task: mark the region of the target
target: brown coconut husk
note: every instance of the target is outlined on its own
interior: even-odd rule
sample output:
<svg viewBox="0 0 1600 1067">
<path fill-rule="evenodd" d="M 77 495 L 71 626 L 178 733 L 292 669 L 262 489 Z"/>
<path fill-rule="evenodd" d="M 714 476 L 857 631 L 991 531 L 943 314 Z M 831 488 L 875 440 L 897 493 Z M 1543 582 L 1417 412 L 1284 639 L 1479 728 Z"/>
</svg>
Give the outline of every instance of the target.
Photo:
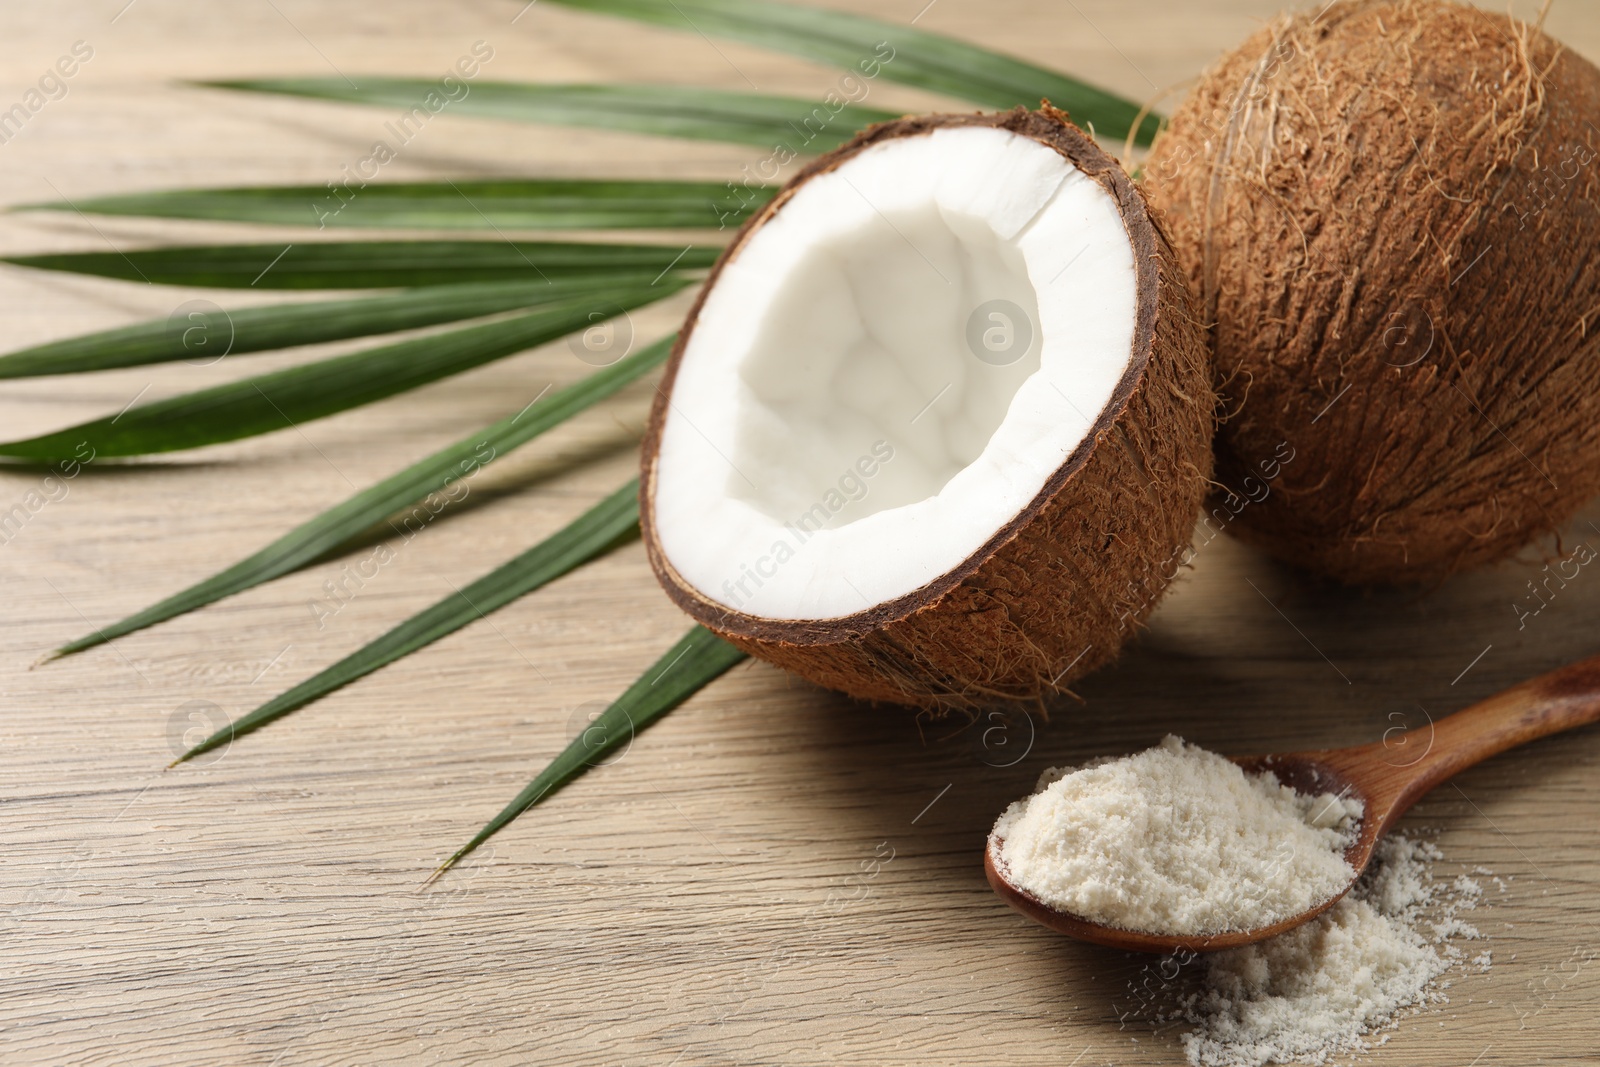
<svg viewBox="0 0 1600 1067">
<path fill-rule="evenodd" d="M 1504 558 L 1571 516 L 1600 486 L 1600 73 L 1537 29 L 1507 17 L 1438 0 L 1348 0 L 1321 13 L 1280 17 L 1209 71 L 1157 142 L 1145 170 L 1146 191 L 1165 214 L 1175 248 L 1194 280 L 1213 339 L 1219 391 L 1230 411 L 1217 435 L 1217 476 L 1235 500 L 1250 497 L 1226 528 L 1285 561 L 1349 583 L 1433 583 L 1454 572 Z"/>
<path fill-rule="evenodd" d="M 738 647 L 827 687 L 869 700 L 943 709 L 1038 701 L 1109 661 L 1147 616 L 1181 565 L 1210 473 L 1214 402 L 1204 339 L 1184 278 L 1141 195 L 1120 167 L 1059 111 L 910 117 L 875 127 L 806 167 L 742 229 L 713 270 L 681 333 L 656 400 L 643 450 L 641 496 L 642 526 L 650 560 L 666 592 L 691 616 Z M 654 523 L 655 460 L 679 364 L 704 302 L 723 268 L 800 187 L 876 143 L 954 126 L 987 126 L 1010 130 L 1053 148 L 1109 191 L 1119 207 L 1138 265 L 1137 320 L 1131 365 L 1093 430 L 1031 503 L 961 566 L 909 595 L 845 618 L 814 621 L 771 620 L 734 611 L 701 595 L 676 573 L 659 548 Z"/>
</svg>

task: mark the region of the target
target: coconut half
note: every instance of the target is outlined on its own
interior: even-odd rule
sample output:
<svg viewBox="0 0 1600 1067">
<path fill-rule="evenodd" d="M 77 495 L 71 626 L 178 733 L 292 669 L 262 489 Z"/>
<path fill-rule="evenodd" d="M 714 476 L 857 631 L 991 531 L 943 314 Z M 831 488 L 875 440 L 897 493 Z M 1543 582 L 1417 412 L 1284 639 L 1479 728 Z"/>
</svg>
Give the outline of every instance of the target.
<svg viewBox="0 0 1600 1067">
<path fill-rule="evenodd" d="M 1164 239 L 1122 169 L 1057 112 L 907 119 L 877 127 L 806 168 L 748 223 L 719 261 L 683 329 L 659 393 L 643 453 L 642 524 L 651 562 L 668 593 L 694 618 L 743 649 L 855 696 L 938 708 L 1040 698 L 1114 656 L 1179 567 L 1208 477 L 1213 403 L 1203 338 Z"/>
</svg>

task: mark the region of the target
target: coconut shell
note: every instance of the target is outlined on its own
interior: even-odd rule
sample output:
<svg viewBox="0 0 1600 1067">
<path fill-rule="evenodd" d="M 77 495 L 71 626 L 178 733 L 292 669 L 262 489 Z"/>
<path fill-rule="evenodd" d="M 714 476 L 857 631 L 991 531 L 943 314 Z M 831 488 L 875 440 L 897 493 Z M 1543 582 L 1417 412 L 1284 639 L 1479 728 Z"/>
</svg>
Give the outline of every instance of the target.
<svg viewBox="0 0 1600 1067">
<path fill-rule="evenodd" d="M 1217 440 L 1217 480 L 1228 489 L 1209 505 L 1209 520 L 1285 561 L 1348 583 L 1426 583 L 1506 557 L 1569 517 L 1600 488 L 1600 71 L 1541 32 L 1509 17 L 1437 0 L 1347 0 L 1322 12 L 1280 17 L 1207 72 L 1158 140 L 1145 169 L 1145 189 L 1164 216 L 1210 327 L 1224 416 Z"/>
<path fill-rule="evenodd" d="M 1182 564 L 1210 472 L 1214 404 L 1205 341 L 1183 275 L 1139 191 L 1116 163 L 1058 111 L 1018 109 L 1007 114 L 913 117 L 876 126 L 802 170 L 763 210 L 748 221 L 713 270 L 701 297 L 687 317 L 657 397 L 643 451 L 641 493 L 642 528 L 649 558 L 666 592 L 692 617 L 739 648 L 824 686 L 859 698 L 940 709 L 1038 701 L 1112 659 L 1144 620 Z M 991 126 L 1019 133 L 1056 150 L 1112 194 L 1134 248 L 1139 293 L 1131 364 L 1091 432 L 1028 505 L 960 566 L 911 594 L 845 618 L 811 621 L 773 620 L 741 613 L 704 597 L 677 574 L 658 546 L 654 517 L 656 454 L 680 362 L 706 297 L 723 268 L 798 189 L 874 144 L 950 126 Z"/>
</svg>

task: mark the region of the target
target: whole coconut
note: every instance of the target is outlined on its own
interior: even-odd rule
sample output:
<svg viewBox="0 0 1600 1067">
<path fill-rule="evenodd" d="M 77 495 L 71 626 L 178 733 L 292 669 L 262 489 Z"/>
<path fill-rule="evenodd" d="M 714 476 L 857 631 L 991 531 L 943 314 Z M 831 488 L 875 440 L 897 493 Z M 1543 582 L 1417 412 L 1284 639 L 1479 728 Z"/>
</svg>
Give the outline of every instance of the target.
<svg viewBox="0 0 1600 1067">
<path fill-rule="evenodd" d="M 1154 148 L 1145 180 L 1210 322 L 1225 419 L 1217 441 L 1217 478 L 1229 491 L 1213 501 L 1208 519 L 1284 560 L 1349 583 L 1434 582 L 1453 572 L 1503 558 L 1568 518 L 1600 487 L 1600 73 L 1535 28 L 1507 17 L 1437 0 L 1352 1 L 1312 14 L 1279 17 L 1207 73 Z"/>
</svg>

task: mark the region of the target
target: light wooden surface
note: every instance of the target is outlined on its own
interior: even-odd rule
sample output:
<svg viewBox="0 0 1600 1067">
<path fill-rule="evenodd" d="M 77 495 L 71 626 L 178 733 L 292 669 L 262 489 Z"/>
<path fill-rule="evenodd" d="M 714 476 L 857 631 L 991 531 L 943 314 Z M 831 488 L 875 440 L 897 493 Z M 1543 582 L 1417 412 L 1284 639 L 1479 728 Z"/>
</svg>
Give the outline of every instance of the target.
<svg viewBox="0 0 1600 1067">
<path fill-rule="evenodd" d="M 71 661 L 29 670 L 44 650 L 185 585 L 351 492 L 586 369 L 559 344 L 300 431 L 78 478 L 0 550 L 0 1062 L 8 1064 L 746 1064 L 1175 1064 L 1176 1032 L 1121 1018 L 1144 960 L 1073 943 L 1029 925 L 989 893 L 979 863 L 987 825 L 1045 766 L 1147 745 L 1169 730 L 1228 753 L 1363 743 L 1594 651 L 1600 643 L 1600 572 L 1588 567 L 1534 618 L 1517 619 L 1538 555 L 1424 594 L 1359 594 L 1319 587 L 1222 539 L 1207 546 L 1142 643 L 1034 730 L 1019 725 L 1005 761 L 950 725 L 851 704 L 757 665 L 738 668 L 600 769 L 515 824 L 455 877 L 420 892 L 424 873 L 494 812 L 570 737 L 586 703 L 614 695 L 684 629 L 634 545 L 195 767 L 159 770 L 206 715 L 236 716 L 562 524 L 629 474 L 647 386 L 588 414 L 475 481 L 467 507 L 424 532 L 320 630 L 310 605 L 348 560 L 321 565 Z M 364 153 L 388 116 L 381 111 L 184 89 L 176 80 L 271 74 L 439 73 L 480 38 L 496 49 L 486 78 L 673 81 L 821 96 L 837 75 L 743 47 L 579 16 L 518 1 L 206 4 L 193 0 L 12 3 L 0 35 L 0 107 L 7 107 L 78 39 L 96 55 L 0 154 L 0 204 L 185 185 L 328 180 Z M 1599 1063 L 1600 733 L 1590 729 L 1510 753 L 1439 789 L 1405 821 L 1448 853 L 1441 874 L 1483 866 L 1510 880 L 1474 918 L 1491 937 L 1492 971 L 1456 978 L 1449 1007 L 1406 1021 L 1375 1064 Z M 918 22 L 1061 67 L 1138 98 L 1188 78 L 1275 8 L 1277 0 L 942 1 Z M 756 154 L 742 149 L 507 125 L 444 115 L 384 174 L 387 178 L 538 173 L 730 177 Z M 161 315 L 197 294 L 0 269 L 5 348 Z M 14 437 L 296 359 L 299 355 L 0 386 L 0 435 Z M 276 233 L 245 228 L 22 215 L 0 218 L 0 250 L 90 249 Z M 1590 0 L 1558 0 L 1548 26 L 1584 55 L 1600 58 L 1600 14 Z M 39 486 L 39 475 L 0 469 L 0 512 Z M 910 109 L 938 101 L 880 83 L 868 104 Z M 1591 508 L 1562 544 L 1600 546 L 1600 508 Z M 907 22 L 923 1 L 875 0 L 861 8 Z M 636 316 L 641 333 L 671 327 L 669 310 Z"/>
</svg>

